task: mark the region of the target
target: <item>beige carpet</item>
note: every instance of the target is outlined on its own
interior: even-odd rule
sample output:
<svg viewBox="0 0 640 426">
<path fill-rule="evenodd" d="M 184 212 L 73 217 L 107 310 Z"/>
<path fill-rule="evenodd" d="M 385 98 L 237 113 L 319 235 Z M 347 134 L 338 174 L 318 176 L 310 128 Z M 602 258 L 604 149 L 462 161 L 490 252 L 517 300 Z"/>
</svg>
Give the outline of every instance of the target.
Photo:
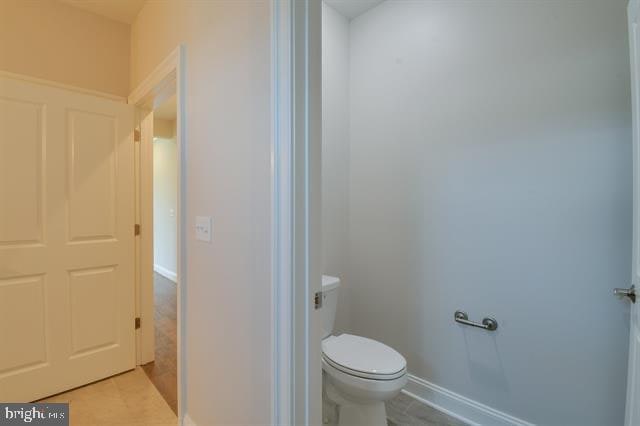
<svg viewBox="0 0 640 426">
<path fill-rule="evenodd" d="M 135 370 L 61 394 L 45 399 L 38 402 L 68 402 L 70 406 L 70 426 L 105 426 L 110 425 L 151 426 L 177 426 L 177 417 L 144 372 L 139 367 Z"/>
</svg>

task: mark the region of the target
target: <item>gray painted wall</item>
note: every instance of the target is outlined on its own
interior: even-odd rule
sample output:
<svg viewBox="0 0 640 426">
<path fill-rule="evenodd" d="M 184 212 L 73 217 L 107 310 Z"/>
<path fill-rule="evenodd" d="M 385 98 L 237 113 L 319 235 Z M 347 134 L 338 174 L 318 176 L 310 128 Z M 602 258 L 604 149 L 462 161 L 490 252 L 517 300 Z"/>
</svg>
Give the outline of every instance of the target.
<svg viewBox="0 0 640 426">
<path fill-rule="evenodd" d="M 410 373 L 494 408 L 540 425 L 614 425 L 623 423 L 628 331 L 628 305 L 610 295 L 612 287 L 628 285 L 631 266 L 631 128 L 625 0 L 543 1 L 446 1 L 387 1 L 350 22 L 350 127 L 347 279 L 349 331 L 390 344 L 406 356 Z M 501 325 L 495 333 L 461 327 L 452 320 L 455 309 L 467 310 L 472 320 L 494 315 Z M 344 165 L 325 155 L 323 170 L 328 175 Z M 332 209 L 325 198 L 324 213 Z"/>
<path fill-rule="evenodd" d="M 323 116 L 322 173 L 322 198 L 323 273 L 340 277 L 343 283 L 340 293 L 339 305 L 337 310 L 335 328 L 336 332 L 343 332 L 350 329 L 348 262 L 349 178 L 349 20 L 323 2 L 322 15 L 323 22 L 322 41 L 322 112 Z"/>
</svg>

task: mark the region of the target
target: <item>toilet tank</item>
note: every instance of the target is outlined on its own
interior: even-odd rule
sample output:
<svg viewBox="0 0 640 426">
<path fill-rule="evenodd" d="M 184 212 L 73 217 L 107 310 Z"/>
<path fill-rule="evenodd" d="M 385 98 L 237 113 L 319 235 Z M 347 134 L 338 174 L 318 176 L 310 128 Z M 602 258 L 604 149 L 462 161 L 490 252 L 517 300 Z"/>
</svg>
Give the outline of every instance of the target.
<svg viewBox="0 0 640 426">
<path fill-rule="evenodd" d="M 333 331 L 335 319 L 338 297 L 338 291 L 340 284 L 340 279 L 332 276 L 322 275 L 322 295 L 323 293 L 322 310 L 323 321 L 322 325 L 323 339 L 331 335 Z"/>
</svg>

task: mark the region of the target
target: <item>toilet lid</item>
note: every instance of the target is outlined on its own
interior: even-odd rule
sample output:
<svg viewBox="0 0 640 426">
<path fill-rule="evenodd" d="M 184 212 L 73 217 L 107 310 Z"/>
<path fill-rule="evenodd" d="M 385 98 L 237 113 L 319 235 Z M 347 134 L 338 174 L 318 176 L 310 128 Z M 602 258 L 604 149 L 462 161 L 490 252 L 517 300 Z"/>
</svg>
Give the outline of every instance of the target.
<svg viewBox="0 0 640 426">
<path fill-rule="evenodd" d="M 323 356 L 337 368 L 349 373 L 348 369 L 355 375 L 361 376 L 363 372 L 368 377 L 393 378 L 389 376 L 396 376 L 406 368 L 406 362 L 403 356 L 393 349 L 377 341 L 363 337 L 346 334 L 325 339 L 322 343 Z"/>
</svg>

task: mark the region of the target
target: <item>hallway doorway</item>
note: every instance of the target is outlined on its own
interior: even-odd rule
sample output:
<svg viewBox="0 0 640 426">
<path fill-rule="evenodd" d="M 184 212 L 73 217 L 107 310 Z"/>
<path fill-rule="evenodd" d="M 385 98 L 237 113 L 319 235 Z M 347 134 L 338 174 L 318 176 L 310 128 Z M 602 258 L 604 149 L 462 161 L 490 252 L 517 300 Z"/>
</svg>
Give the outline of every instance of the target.
<svg viewBox="0 0 640 426">
<path fill-rule="evenodd" d="M 141 367 L 170 407 L 177 415 L 177 308 L 177 288 L 175 283 L 155 271 L 154 276 L 155 329 L 155 360 Z"/>
</svg>

